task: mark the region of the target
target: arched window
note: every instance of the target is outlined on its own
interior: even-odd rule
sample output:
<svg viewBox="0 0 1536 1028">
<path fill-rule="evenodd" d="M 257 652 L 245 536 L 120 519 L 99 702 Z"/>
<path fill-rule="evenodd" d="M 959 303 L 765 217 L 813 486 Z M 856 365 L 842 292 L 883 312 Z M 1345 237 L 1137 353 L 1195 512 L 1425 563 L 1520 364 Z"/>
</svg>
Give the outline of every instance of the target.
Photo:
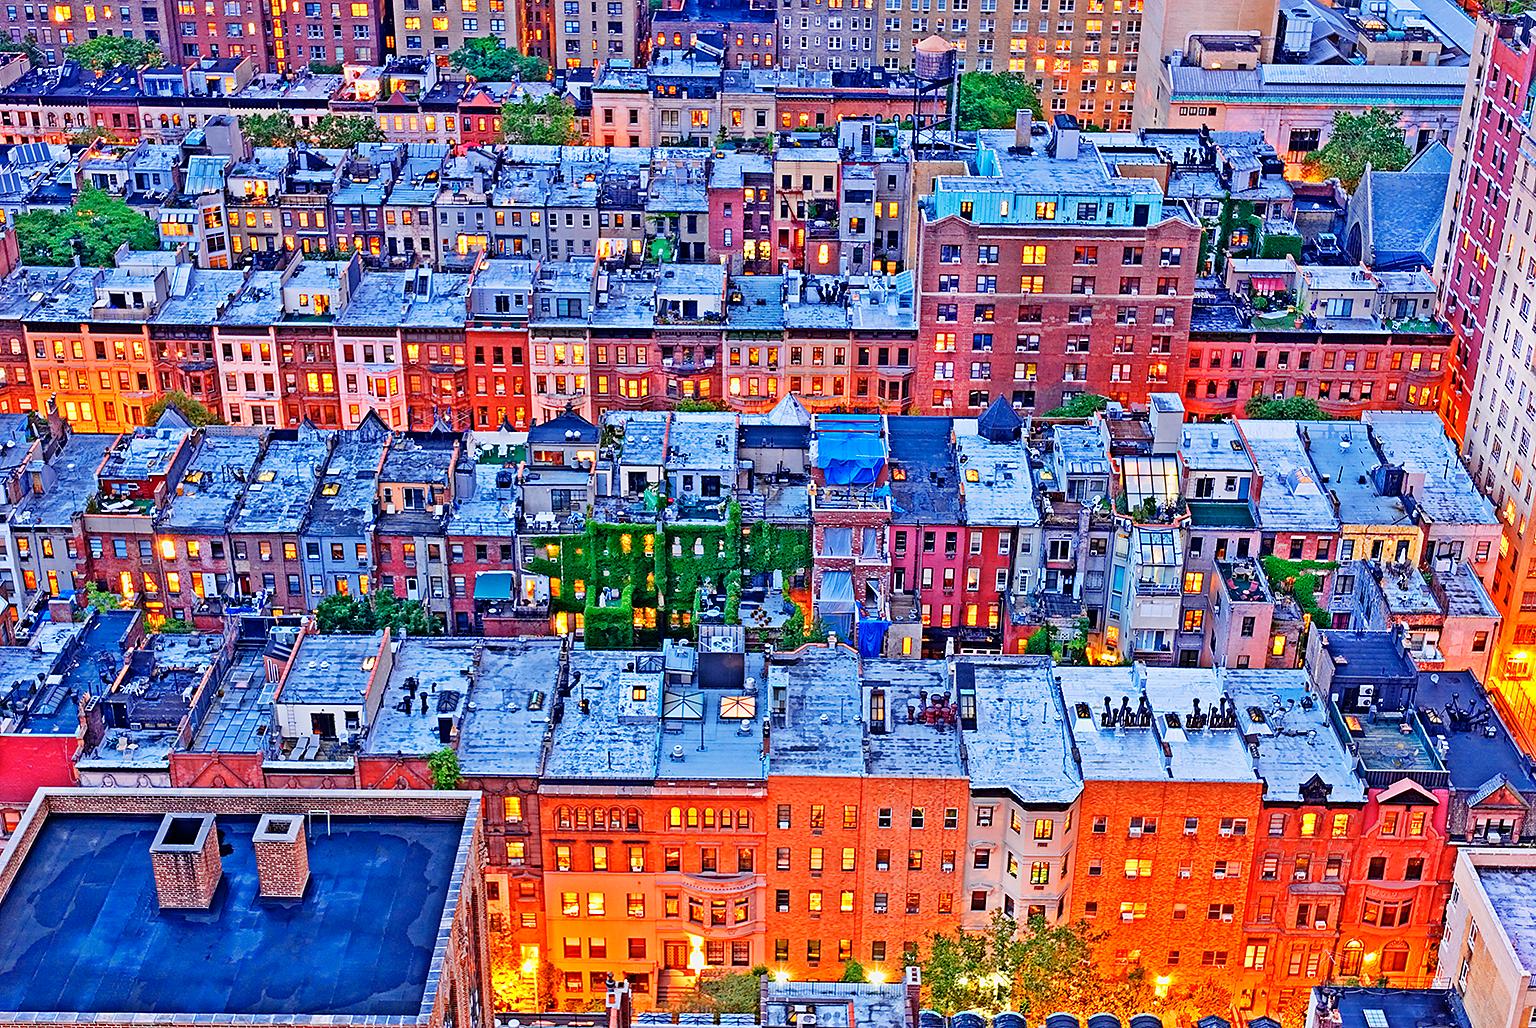
<svg viewBox="0 0 1536 1028">
<path fill-rule="evenodd" d="M 641 816 L 639 810 L 635 808 L 629 808 L 625 813 L 625 827 L 627 831 L 636 832 L 641 831 Z"/>
<path fill-rule="evenodd" d="M 1358 940 L 1351 940 L 1345 945 L 1339 968 L 1340 976 L 1346 978 L 1359 977 L 1363 960 L 1363 944 Z"/>
<path fill-rule="evenodd" d="M 590 825 L 590 814 L 587 808 L 577 808 L 576 813 L 576 829 L 587 829 Z"/>
<path fill-rule="evenodd" d="M 736 821 L 736 826 L 738 830 L 748 830 L 751 826 L 751 818 L 747 808 L 741 808 L 737 810 Z"/>
<path fill-rule="evenodd" d="M 681 807 L 675 807 L 670 808 L 668 819 L 668 827 L 674 829 L 678 829 L 682 827 L 682 816 Z"/>
<path fill-rule="evenodd" d="M 560 829 L 568 830 L 572 828 L 572 813 L 570 808 L 566 807 L 560 807 L 557 811 L 557 824 Z"/>
<path fill-rule="evenodd" d="M 715 808 L 704 808 L 704 814 L 703 827 L 707 829 L 713 829 L 717 827 Z"/>
<path fill-rule="evenodd" d="M 613 830 L 622 830 L 624 825 L 623 813 L 620 808 L 615 807 L 610 809 L 608 819 L 609 828 Z"/>
<path fill-rule="evenodd" d="M 733 826 L 733 817 L 730 808 L 722 808 L 719 813 L 720 821 L 720 827 L 725 830 L 730 830 Z"/>
<path fill-rule="evenodd" d="M 1387 944 L 1382 948 L 1380 973 L 1389 975 L 1405 973 L 1407 969 L 1410 949 L 1407 943 L 1396 941 Z"/>
<path fill-rule="evenodd" d="M 699 812 L 697 808 L 689 807 L 687 813 L 687 827 L 691 829 L 697 829 L 699 826 Z"/>
</svg>

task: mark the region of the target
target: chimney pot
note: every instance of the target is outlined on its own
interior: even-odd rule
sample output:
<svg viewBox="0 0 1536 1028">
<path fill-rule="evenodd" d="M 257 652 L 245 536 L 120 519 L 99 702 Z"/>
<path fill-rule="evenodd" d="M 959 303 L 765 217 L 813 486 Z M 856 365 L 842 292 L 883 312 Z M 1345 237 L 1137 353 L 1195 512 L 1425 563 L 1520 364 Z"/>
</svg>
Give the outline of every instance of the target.
<svg viewBox="0 0 1536 1028">
<path fill-rule="evenodd" d="M 258 874 L 260 897 L 279 899 L 301 899 L 310 878 L 304 817 L 298 814 L 269 814 L 262 815 L 252 839 Z"/>
<path fill-rule="evenodd" d="M 214 814 L 202 813 L 166 813 L 151 846 L 151 860 L 159 905 L 162 910 L 205 910 L 210 907 L 222 875 L 222 863 Z"/>
</svg>

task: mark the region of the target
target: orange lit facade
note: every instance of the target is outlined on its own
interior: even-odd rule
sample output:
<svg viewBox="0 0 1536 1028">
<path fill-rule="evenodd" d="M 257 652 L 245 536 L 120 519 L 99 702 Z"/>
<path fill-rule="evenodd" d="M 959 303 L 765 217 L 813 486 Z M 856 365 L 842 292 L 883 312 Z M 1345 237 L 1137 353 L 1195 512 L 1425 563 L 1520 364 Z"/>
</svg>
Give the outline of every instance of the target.
<svg viewBox="0 0 1536 1028">
<path fill-rule="evenodd" d="M 933 932 L 950 932 L 959 924 L 969 791 L 965 778 L 859 778 L 776 776 L 770 778 L 772 867 L 767 924 L 769 969 L 799 978 L 834 978 L 850 958 L 894 981 L 904 966 L 918 958 Z"/>
<path fill-rule="evenodd" d="M 1084 781 L 1069 903 L 1070 919 L 1084 918 L 1103 937 L 1098 950 L 1109 962 L 1124 967 L 1140 962 L 1163 990 L 1191 988 L 1205 981 L 1228 981 L 1245 962 L 1244 918 L 1253 847 L 1251 834 L 1258 823 L 1260 790 L 1258 782 L 1112 781 Z"/>
<path fill-rule="evenodd" d="M 770 839 L 783 836 L 768 829 L 766 793 L 761 782 L 661 782 L 637 788 L 602 788 L 599 783 L 541 784 L 539 806 L 543 867 L 544 931 L 547 959 L 556 966 L 555 1000 L 566 1009 L 582 1009 L 603 995 L 608 974 L 627 974 L 640 1004 L 660 1007 L 692 990 L 701 975 L 746 970 L 771 960 L 765 948 L 768 881 L 773 878 Z"/>
</svg>

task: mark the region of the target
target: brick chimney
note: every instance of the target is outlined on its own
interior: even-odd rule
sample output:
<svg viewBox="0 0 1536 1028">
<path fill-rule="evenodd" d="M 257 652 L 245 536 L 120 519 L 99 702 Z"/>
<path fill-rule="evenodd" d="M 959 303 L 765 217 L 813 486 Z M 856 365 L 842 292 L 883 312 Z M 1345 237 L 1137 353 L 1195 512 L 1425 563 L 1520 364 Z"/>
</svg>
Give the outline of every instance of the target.
<svg viewBox="0 0 1536 1028">
<path fill-rule="evenodd" d="M 633 1013 L 631 987 L 626 976 L 621 974 L 617 979 L 610 973 L 606 982 L 606 998 L 607 1028 L 631 1028 Z"/>
<path fill-rule="evenodd" d="M 151 860 L 159 904 L 161 910 L 205 910 L 209 908 L 222 875 L 222 863 L 214 814 L 169 813 L 164 816 L 151 848 Z"/>
<path fill-rule="evenodd" d="M 265 898 L 292 899 L 302 898 L 310 877 L 304 819 L 300 814 L 269 814 L 262 815 L 253 836 L 253 845 L 257 866 L 260 896 Z"/>
</svg>

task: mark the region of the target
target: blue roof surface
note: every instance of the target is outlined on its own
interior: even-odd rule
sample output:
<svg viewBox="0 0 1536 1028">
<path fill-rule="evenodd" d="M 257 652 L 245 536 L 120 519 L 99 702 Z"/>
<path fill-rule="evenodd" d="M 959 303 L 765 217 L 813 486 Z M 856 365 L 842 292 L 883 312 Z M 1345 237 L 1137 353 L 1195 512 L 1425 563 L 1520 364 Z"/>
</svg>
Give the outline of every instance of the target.
<svg viewBox="0 0 1536 1028">
<path fill-rule="evenodd" d="M 222 882 L 209 912 L 162 912 L 158 906 L 149 853 L 162 815 L 56 815 L 47 817 L 0 909 L 0 1010 L 21 1012 L 418 1015 L 464 827 L 463 821 L 395 818 L 335 818 L 329 833 L 319 826 L 308 835 L 311 882 L 301 902 L 260 900 L 251 840 L 257 817 L 220 815 L 217 824 L 225 847 Z"/>
</svg>

